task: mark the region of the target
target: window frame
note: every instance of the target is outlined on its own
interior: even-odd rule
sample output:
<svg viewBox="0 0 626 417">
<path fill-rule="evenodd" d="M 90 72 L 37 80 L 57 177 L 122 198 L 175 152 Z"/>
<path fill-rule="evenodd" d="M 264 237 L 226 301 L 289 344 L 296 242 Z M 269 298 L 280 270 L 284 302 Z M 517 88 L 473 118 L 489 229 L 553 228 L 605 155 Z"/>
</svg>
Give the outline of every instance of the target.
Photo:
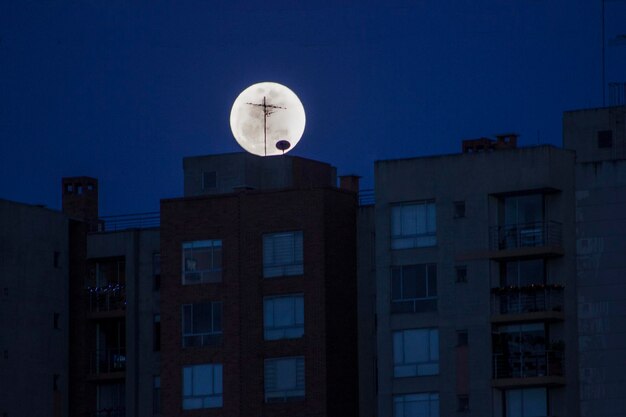
<svg viewBox="0 0 626 417">
<path fill-rule="evenodd" d="M 416 377 L 438 375 L 440 372 L 439 366 L 440 360 L 439 328 L 416 328 L 414 329 L 406 329 L 394 331 L 392 335 L 393 361 L 393 370 L 394 378 Z M 405 334 L 411 332 L 427 332 L 428 336 L 428 342 L 426 346 L 427 354 L 429 360 L 418 362 L 407 362 L 406 356 Z M 402 359 L 398 362 L 396 355 L 398 347 L 396 346 L 398 334 L 401 336 L 401 345 Z M 436 348 L 433 352 L 433 340 L 436 340 Z M 437 339 L 433 339 L 433 333 Z"/>
<path fill-rule="evenodd" d="M 264 339 L 268 341 L 272 340 L 295 339 L 304 337 L 305 324 L 304 297 L 304 293 L 298 293 L 296 294 L 290 294 L 266 296 L 263 300 L 263 317 Z M 267 321 L 267 302 L 273 302 L 281 299 L 293 299 L 293 309 L 292 313 L 293 319 L 293 324 L 289 326 L 279 326 L 273 325 L 269 328 Z M 302 319 L 300 324 L 298 321 L 298 300 L 301 299 L 302 312 L 301 315 Z M 275 337 L 268 337 L 268 332 L 281 332 L 283 336 Z M 301 330 L 298 335 L 289 336 L 288 334 L 289 330 Z M 275 324 L 276 316 L 275 307 L 272 305 L 272 312 L 273 318 L 272 320 Z"/>
<path fill-rule="evenodd" d="M 407 413 L 404 406 L 408 403 L 419 402 L 424 402 L 428 403 L 427 408 L 428 410 L 427 415 L 419 415 L 416 417 L 439 417 L 440 411 L 440 397 L 438 392 L 422 392 L 418 393 L 411 393 L 395 395 L 393 397 L 392 413 L 393 417 L 407 417 Z M 398 413 L 396 406 L 399 405 L 402 407 L 402 414 Z M 433 412 L 433 403 L 436 403 L 435 410 Z"/>
<path fill-rule="evenodd" d="M 302 230 L 285 231 L 264 233 L 262 237 L 262 252 L 263 278 L 276 278 L 288 276 L 296 276 L 304 274 L 304 234 Z M 272 261 L 268 263 L 266 258 L 269 251 L 266 245 L 270 242 L 274 245 L 276 238 L 284 235 L 290 235 L 292 239 L 293 254 L 291 255 L 292 261 L 285 261 L 277 260 L 276 252 L 274 246 L 272 248 Z"/>
<path fill-rule="evenodd" d="M 219 408 L 223 407 L 223 364 L 219 363 L 206 363 L 200 364 L 186 365 L 182 367 L 182 396 L 182 403 L 181 405 L 183 410 L 191 410 L 211 408 Z M 209 367 L 211 375 L 211 383 L 208 395 L 194 394 L 194 370 L 201 367 L 205 367 Z M 187 396 L 186 380 L 187 378 L 185 373 L 187 369 L 191 369 L 191 386 L 190 388 L 191 394 Z M 202 406 L 198 407 L 191 407 L 185 406 L 185 401 L 198 400 L 199 398 L 202 402 Z M 206 405 L 205 400 L 218 399 L 218 405 Z M 219 379 L 215 376 L 218 371 L 219 373 Z M 219 384 L 215 383 L 219 380 Z"/>
<path fill-rule="evenodd" d="M 182 285 L 191 285 L 222 282 L 222 271 L 223 245 L 221 239 L 205 239 L 207 240 L 184 241 L 181 245 L 182 252 L 181 279 Z M 211 264 L 210 268 L 201 270 L 195 269 L 191 269 L 187 270 L 188 266 L 188 259 L 187 250 L 191 250 L 192 256 L 195 248 L 199 252 L 210 252 L 211 260 Z M 219 248 L 219 266 L 216 267 L 216 248 Z M 198 274 L 198 278 L 191 280 L 188 276 L 194 274 Z"/>
<path fill-rule="evenodd" d="M 265 403 L 276 403 L 298 401 L 306 399 L 306 364 L 304 356 L 295 356 L 291 357 L 281 357 L 264 359 L 264 399 Z M 295 367 L 294 378 L 295 376 L 294 386 L 286 389 L 277 389 L 279 388 L 270 389 L 269 384 L 270 378 L 268 370 L 268 365 L 277 364 L 288 361 L 295 361 Z M 275 369 L 275 377 L 274 385 L 279 385 L 277 372 Z"/>
<path fill-rule="evenodd" d="M 182 348 L 199 347 L 213 347 L 221 344 L 221 340 L 223 333 L 223 301 L 205 301 L 201 302 L 181 304 L 181 322 L 182 344 Z M 210 304 L 211 308 L 211 331 L 207 332 L 197 333 L 193 332 L 194 312 L 194 306 L 201 304 Z M 190 317 L 190 321 L 192 329 L 192 333 L 186 333 L 185 326 L 186 317 L 185 312 L 186 307 L 191 309 Z M 216 330 L 215 309 L 219 308 L 220 313 L 219 330 Z M 198 338 L 199 336 L 200 343 L 196 345 L 188 342 L 191 338 Z"/>
<path fill-rule="evenodd" d="M 436 311 L 437 309 L 438 291 L 437 286 L 437 263 L 424 263 L 422 264 L 417 264 L 394 266 L 391 267 L 391 286 L 392 284 L 391 299 L 392 313 L 416 313 L 432 311 Z M 405 270 L 411 267 L 423 267 L 425 270 L 425 282 L 427 295 L 424 297 L 404 297 L 405 275 Z M 401 298 L 394 298 L 394 282 L 395 276 L 393 271 L 400 270 L 400 286 Z M 407 303 L 412 303 L 412 311 L 402 311 L 394 309 L 394 305 L 398 306 Z M 431 286 L 431 274 L 434 270 L 434 295 L 432 295 Z M 427 308 L 418 311 L 418 305 L 421 301 Z M 434 301 L 434 303 L 428 303 L 432 301 Z"/>
<path fill-rule="evenodd" d="M 392 250 L 412 249 L 426 247 L 433 247 L 437 245 L 437 225 L 436 202 L 434 199 L 427 199 L 407 202 L 395 203 L 391 204 L 390 217 L 390 245 Z M 403 210 L 410 208 L 415 206 L 417 211 L 418 206 L 424 206 L 424 217 L 423 222 L 419 221 L 419 216 L 416 210 L 415 224 L 415 233 L 410 233 L 403 230 L 403 224 L 404 220 Z M 432 215 L 434 219 L 432 223 L 433 229 L 429 229 L 430 226 L 429 213 L 432 206 Z M 399 233 L 395 233 L 395 223 L 398 217 L 400 221 L 399 228 Z M 422 223 L 425 233 L 417 233 L 418 225 Z M 400 210 L 398 215 L 394 214 L 396 210 Z"/>
</svg>

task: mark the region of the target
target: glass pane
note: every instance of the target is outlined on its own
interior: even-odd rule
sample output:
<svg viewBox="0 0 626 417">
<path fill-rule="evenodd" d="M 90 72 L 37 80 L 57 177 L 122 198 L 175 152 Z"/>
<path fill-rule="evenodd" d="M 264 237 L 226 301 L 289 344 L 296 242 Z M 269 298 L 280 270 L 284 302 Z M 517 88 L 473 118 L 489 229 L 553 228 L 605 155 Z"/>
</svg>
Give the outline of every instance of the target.
<svg viewBox="0 0 626 417">
<path fill-rule="evenodd" d="M 297 296 L 299 297 L 295 297 L 295 304 L 296 312 L 295 316 L 297 325 L 298 324 L 304 324 L 304 297 L 302 296 Z"/>
<path fill-rule="evenodd" d="M 544 261 L 541 259 L 534 259 L 536 260 L 519 261 L 519 286 L 527 286 L 533 284 L 539 284 L 544 282 Z"/>
<path fill-rule="evenodd" d="M 437 394 L 436 398 L 432 398 L 430 402 L 430 413 L 429 417 L 438 417 L 439 415 L 439 399 Z"/>
<path fill-rule="evenodd" d="M 417 214 L 418 206 L 414 205 L 403 205 L 402 208 L 402 224 L 401 226 L 402 230 L 401 234 L 405 236 L 408 235 L 413 235 L 417 233 L 418 227 L 418 223 Z"/>
<path fill-rule="evenodd" d="M 212 307 L 210 302 L 194 304 L 193 313 L 193 323 L 194 333 L 208 333 L 212 331 Z"/>
<path fill-rule="evenodd" d="M 505 398 L 506 406 L 506 417 L 523 417 L 522 410 L 522 399 L 521 390 L 507 390 Z"/>
<path fill-rule="evenodd" d="M 303 260 L 303 233 L 301 232 L 295 232 L 294 235 L 294 257 L 295 261 L 301 263 Z"/>
<path fill-rule="evenodd" d="M 192 368 L 190 367 L 187 367 L 183 368 L 183 395 L 186 396 L 191 396 L 192 394 Z"/>
<path fill-rule="evenodd" d="M 184 399 L 183 400 L 183 409 L 198 409 L 202 408 L 202 399 L 198 398 L 186 398 Z"/>
<path fill-rule="evenodd" d="M 265 327 L 274 327 L 274 321 L 273 317 L 274 315 L 273 311 L 274 299 L 266 299 L 264 302 L 264 323 Z"/>
<path fill-rule="evenodd" d="M 410 363 L 427 362 L 429 359 L 429 345 L 428 330 L 408 330 L 403 332 L 404 334 L 404 351 L 405 363 Z"/>
<path fill-rule="evenodd" d="M 425 204 L 419 204 L 415 206 L 416 224 L 414 232 L 410 234 L 418 234 L 422 235 L 427 233 L 427 218 L 426 220 L 427 213 L 427 209 Z"/>
<path fill-rule="evenodd" d="M 429 265 L 428 268 L 428 291 L 427 296 L 432 297 L 438 296 L 437 295 L 437 284 L 436 267 L 433 265 Z"/>
<path fill-rule="evenodd" d="M 533 388 L 531 389 L 526 389 L 522 390 L 522 407 L 523 417 L 547 416 L 547 403 L 546 388 Z"/>
<path fill-rule="evenodd" d="M 222 379 L 223 367 L 221 364 L 217 364 L 213 366 L 214 368 L 214 390 L 213 392 L 217 394 L 221 394 L 223 391 L 223 383 Z"/>
<path fill-rule="evenodd" d="M 399 300 L 403 298 L 402 294 L 401 279 L 401 268 L 397 267 L 393 267 L 391 272 L 392 278 L 392 300 Z"/>
<path fill-rule="evenodd" d="M 427 280 L 426 273 L 427 269 L 425 265 L 414 266 L 415 275 L 414 276 L 414 295 L 410 298 L 424 298 L 428 296 L 427 287 Z"/>
<path fill-rule="evenodd" d="M 435 204 L 430 202 L 427 206 L 427 233 L 431 234 L 436 232 L 436 213 Z"/>
<path fill-rule="evenodd" d="M 435 330 L 430 330 L 430 359 L 436 361 L 438 361 L 439 357 L 439 343 L 438 330 L 434 329 Z"/>
<path fill-rule="evenodd" d="M 197 365 L 193 367 L 193 396 L 207 395 L 212 393 L 213 386 L 212 367 L 211 365 Z"/>
<path fill-rule="evenodd" d="M 425 282 L 423 279 L 425 275 L 423 268 L 415 265 L 409 266 L 402 267 L 402 276 L 403 298 L 406 299 L 411 299 L 425 296 Z M 421 275 L 422 280 L 419 279 Z"/>
<path fill-rule="evenodd" d="M 296 388 L 296 359 L 283 359 L 276 361 L 276 388 L 279 390 L 291 389 Z"/>
<path fill-rule="evenodd" d="M 280 327 L 293 326 L 295 317 L 294 306 L 294 299 L 291 297 L 283 297 L 274 299 L 274 322 L 275 326 Z"/>
</svg>

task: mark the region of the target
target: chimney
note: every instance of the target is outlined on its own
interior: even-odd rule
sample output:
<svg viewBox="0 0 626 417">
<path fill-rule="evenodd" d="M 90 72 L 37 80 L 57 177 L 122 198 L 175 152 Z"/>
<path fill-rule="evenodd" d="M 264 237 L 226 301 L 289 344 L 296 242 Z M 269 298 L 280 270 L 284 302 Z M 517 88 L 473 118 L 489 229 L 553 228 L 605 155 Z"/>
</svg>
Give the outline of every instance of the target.
<svg viewBox="0 0 626 417">
<path fill-rule="evenodd" d="M 357 193 L 359 192 L 359 181 L 361 177 L 356 175 L 346 175 L 338 177 L 340 183 L 339 188 Z"/>
<path fill-rule="evenodd" d="M 62 211 L 70 217 L 89 223 L 90 230 L 97 230 L 98 218 L 98 180 L 90 177 L 82 176 L 80 177 L 70 177 L 62 178 Z"/>
</svg>

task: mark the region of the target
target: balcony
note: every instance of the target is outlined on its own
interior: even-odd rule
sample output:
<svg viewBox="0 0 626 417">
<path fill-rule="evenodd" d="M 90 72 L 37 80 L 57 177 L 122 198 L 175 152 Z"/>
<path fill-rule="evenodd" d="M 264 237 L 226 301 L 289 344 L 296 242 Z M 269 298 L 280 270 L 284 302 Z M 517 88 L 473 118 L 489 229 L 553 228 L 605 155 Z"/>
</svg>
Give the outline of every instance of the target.
<svg viewBox="0 0 626 417">
<path fill-rule="evenodd" d="M 564 320 L 563 305 L 564 305 L 563 286 L 556 284 L 536 284 L 522 287 L 501 287 L 492 289 L 492 322 L 509 322 L 535 320 Z"/>
<path fill-rule="evenodd" d="M 86 288 L 87 296 L 88 310 L 91 314 L 91 316 L 96 318 L 103 317 L 115 317 L 124 315 L 126 304 L 125 286 L 118 284 L 116 285 L 109 285 L 105 287 L 96 287 Z"/>
<path fill-rule="evenodd" d="M 532 352 L 498 353 L 493 354 L 493 387 L 506 388 L 521 386 L 535 386 L 539 385 L 546 386 L 561 385 L 565 384 L 564 373 L 564 356 L 562 348 L 540 352 Z"/>
<path fill-rule="evenodd" d="M 125 347 L 119 348 L 112 348 L 93 351 L 90 357 L 90 374 L 98 379 L 109 379 L 124 378 L 126 367 L 126 356 Z"/>
<path fill-rule="evenodd" d="M 559 256 L 563 255 L 562 241 L 562 224 L 554 221 L 546 221 L 544 222 L 538 222 L 495 226 L 490 228 L 490 258 L 495 259 L 500 259 L 537 256 Z"/>
</svg>

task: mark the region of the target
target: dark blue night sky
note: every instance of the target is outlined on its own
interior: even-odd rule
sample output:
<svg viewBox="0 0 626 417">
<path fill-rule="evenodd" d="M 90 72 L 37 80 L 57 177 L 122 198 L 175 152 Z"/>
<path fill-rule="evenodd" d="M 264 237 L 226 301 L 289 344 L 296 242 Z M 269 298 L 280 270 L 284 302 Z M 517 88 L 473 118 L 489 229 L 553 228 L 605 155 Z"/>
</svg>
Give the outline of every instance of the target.
<svg viewBox="0 0 626 417">
<path fill-rule="evenodd" d="M 362 174 L 365 188 L 373 186 L 373 160 L 458 152 L 461 140 L 511 131 L 521 134 L 521 145 L 561 144 L 561 117 L 564 110 L 601 106 L 601 0 L 440 0 L 331 2 L 244 1 L 49 1 L 1 0 L 0 9 L 0 198 L 60 207 L 60 177 L 87 174 L 100 179 L 101 215 L 158 210 L 159 199 L 182 195 L 182 156 L 240 151 L 231 134 L 228 121 L 231 104 L 244 87 L 259 81 L 277 81 L 297 92 L 307 110 L 307 126 L 302 141 L 291 154 L 331 162 L 341 174 Z M 626 1 L 606 1 L 606 43 L 626 31 Z M 626 45 L 615 45 L 606 49 L 607 81 L 626 82 Z"/>
</svg>

